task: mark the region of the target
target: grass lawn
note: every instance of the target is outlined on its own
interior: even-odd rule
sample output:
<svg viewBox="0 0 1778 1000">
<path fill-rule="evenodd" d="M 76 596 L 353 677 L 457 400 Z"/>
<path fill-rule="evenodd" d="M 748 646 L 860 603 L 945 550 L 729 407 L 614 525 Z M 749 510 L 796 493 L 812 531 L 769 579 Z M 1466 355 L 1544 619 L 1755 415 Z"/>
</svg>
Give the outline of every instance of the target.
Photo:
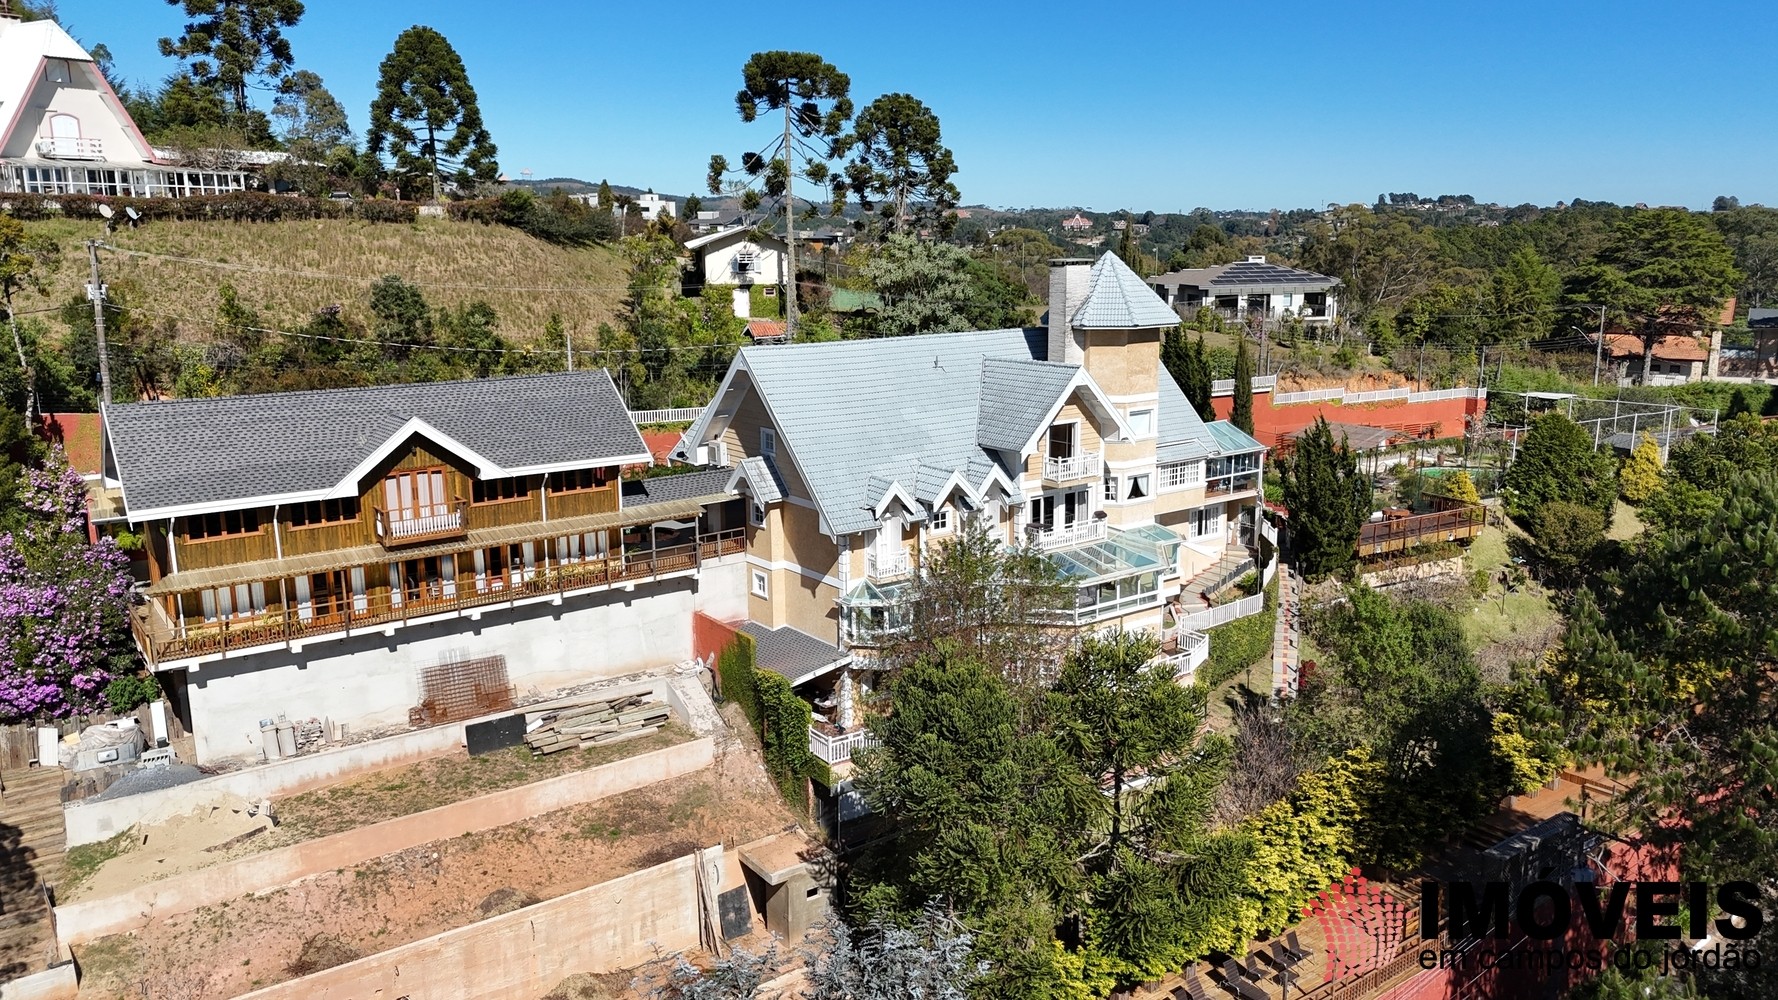
<svg viewBox="0 0 1778 1000">
<path fill-rule="evenodd" d="M 1625 541 L 1640 534 L 1645 530 L 1645 526 L 1634 508 L 1620 499 L 1615 502 L 1612 518 L 1606 533 L 1607 538 L 1616 541 Z"/>
<path fill-rule="evenodd" d="M 1207 723 L 1216 731 L 1232 734 L 1236 728 L 1234 718 L 1234 706 L 1249 698 L 1268 698 L 1272 669 L 1268 659 L 1236 674 L 1214 688 L 1208 693 L 1207 708 Z"/>
<path fill-rule="evenodd" d="M 1478 650 L 1493 644 L 1509 641 L 1516 636 L 1542 633 L 1558 621 L 1559 617 L 1542 588 L 1534 583 L 1521 584 L 1515 592 L 1503 595 L 1498 579 L 1499 571 L 1510 563 L 1508 536 L 1520 534 L 1516 528 L 1501 529 L 1489 525 L 1470 545 L 1467 564 L 1470 571 L 1483 570 L 1488 574 L 1490 582 L 1485 595 L 1464 618 L 1465 634 L 1472 647 Z"/>
</svg>

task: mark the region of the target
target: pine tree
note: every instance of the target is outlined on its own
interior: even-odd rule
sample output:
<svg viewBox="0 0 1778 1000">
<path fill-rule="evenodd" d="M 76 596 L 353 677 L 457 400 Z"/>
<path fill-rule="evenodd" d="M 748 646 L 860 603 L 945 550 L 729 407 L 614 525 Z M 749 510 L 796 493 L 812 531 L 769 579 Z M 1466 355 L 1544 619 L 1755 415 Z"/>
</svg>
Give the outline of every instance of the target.
<svg viewBox="0 0 1778 1000">
<path fill-rule="evenodd" d="M 610 212 L 615 203 L 613 192 L 607 181 L 602 179 L 599 185 L 597 193 L 597 204 L 600 210 Z"/>
<path fill-rule="evenodd" d="M 1619 490 L 1625 501 L 1633 505 L 1643 505 L 1662 488 L 1662 467 L 1658 445 L 1652 436 L 1646 431 L 1641 433 L 1630 455 L 1624 462 L 1619 473 Z"/>
<path fill-rule="evenodd" d="M 1162 346 L 1161 361 L 1202 420 L 1210 421 L 1217 419 L 1211 406 L 1212 384 L 1212 372 L 1201 333 L 1195 342 L 1187 339 L 1185 326 L 1181 324 L 1180 328 L 1168 334 Z"/>
<path fill-rule="evenodd" d="M 1234 369 L 1234 389 L 1233 406 L 1230 419 L 1234 426 L 1251 436 L 1254 432 L 1252 386 L 1253 371 L 1251 358 L 1246 340 L 1244 336 L 1238 341 Z"/>
<path fill-rule="evenodd" d="M 1613 464 L 1608 456 L 1594 450 L 1592 438 L 1584 428 L 1558 412 L 1538 417 L 1524 437 L 1504 481 L 1508 512 L 1515 517 L 1529 517 L 1544 503 L 1560 501 L 1591 507 L 1606 515 L 1610 513 L 1617 492 Z"/>
<path fill-rule="evenodd" d="M 370 109 L 370 127 L 366 135 L 366 157 L 379 162 L 386 148 L 394 159 L 396 170 L 410 184 L 423 181 L 430 186 L 434 201 L 442 198 L 446 173 L 458 186 L 494 181 L 498 175 L 497 150 L 482 120 L 477 98 L 461 59 L 442 34 L 426 26 L 415 26 L 402 33 L 381 66 L 378 93 Z"/>
<path fill-rule="evenodd" d="M 1359 533 L 1371 510 L 1372 482 L 1358 471 L 1358 458 L 1343 438 L 1336 440 L 1324 417 L 1298 436 L 1292 450 L 1278 461 L 1277 467 L 1299 569 L 1312 580 L 1348 569 L 1356 562 Z"/>
</svg>

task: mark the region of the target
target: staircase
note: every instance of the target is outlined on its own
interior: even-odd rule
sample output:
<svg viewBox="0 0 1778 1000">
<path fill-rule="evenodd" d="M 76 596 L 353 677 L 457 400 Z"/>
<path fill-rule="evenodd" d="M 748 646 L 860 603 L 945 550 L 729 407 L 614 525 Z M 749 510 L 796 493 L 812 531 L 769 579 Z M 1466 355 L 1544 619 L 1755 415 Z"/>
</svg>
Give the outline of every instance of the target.
<svg viewBox="0 0 1778 1000">
<path fill-rule="evenodd" d="M 1182 588 L 1184 607 L 1188 613 L 1200 611 L 1209 606 L 1206 589 L 1222 584 L 1225 588 L 1242 578 L 1234 571 L 1243 563 L 1253 564 L 1253 554 L 1239 545 L 1226 550 L 1218 562 L 1193 576 Z"/>
<path fill-rule="evenodd" d="M 1301 578 L 1294 573 L 1291 563 L 1280 555 L 1276 579 L 1278 590 L 1273 650 L 1272 694 L 1274 698 L 1289 698 L 1298 695 L 1301 678 L 1300 636 L 1301 612 Z"/>
<path fill-rule="evenodd" d="M 64 876 L 65 831 L 60 796 L 64 773 L 60 767 L 10 769 L 0 774 L 0 982 L 43 970 L 55 960 L 52 922 L 43 886 L 62 883 Z"/>
</svg>

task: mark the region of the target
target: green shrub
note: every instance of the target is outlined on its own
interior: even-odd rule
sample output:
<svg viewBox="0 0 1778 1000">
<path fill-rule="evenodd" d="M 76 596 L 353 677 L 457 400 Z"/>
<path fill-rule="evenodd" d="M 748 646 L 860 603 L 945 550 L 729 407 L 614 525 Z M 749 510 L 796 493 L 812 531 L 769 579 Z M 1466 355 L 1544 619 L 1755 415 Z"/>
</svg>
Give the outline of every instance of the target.
<svg viewBox="0 0 1778 1000">
<path fill-rule="evenodd" d="M 761 707 L 754 673 L 755 643 L 751 636 L 737 632 L 733 639 L 718 655 L 717 668 L 719 691 L 723 700 L 737 703 L 757 733 L 761 722 Z"/>
<path fill-rule="evenodd" d="M 117 676 L 105 687 L 104 696 L 112 712 L 119 715 L 128 714 L 141 705 L 154 701 L 160 696 L 160 690 L 156 678 L 151 674 Z"/>
<path fill-rule="evenodd" d="M 1271 654 L 1276 618 L 1276 601 L 1277 585 L 1275 581 L 1266 589 L 1265 611 L 1208 630 L 1210 649 L 1208 661 L 1197 676 L 1208 687 L 1215 687 Z"/>
</svg>

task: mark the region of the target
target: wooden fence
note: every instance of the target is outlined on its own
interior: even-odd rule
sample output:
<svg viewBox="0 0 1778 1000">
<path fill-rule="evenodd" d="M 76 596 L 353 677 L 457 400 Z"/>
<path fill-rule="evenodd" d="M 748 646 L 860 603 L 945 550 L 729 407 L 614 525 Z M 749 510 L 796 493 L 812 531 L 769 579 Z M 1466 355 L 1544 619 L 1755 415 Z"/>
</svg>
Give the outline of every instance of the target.
<svg viewBox="0 0 1778 1000">
<path fill-rule="evenodd" d="M 127 717 L 135 718 L 146 736 L 152 741 L 152 718 L 150 705 L 142 705 L 132 713 L 121 715 L 108 712 L 59 719 L 14 723 L 0 726 L 0 770 L 24 769 L 38 759 L 37 728 L 52 727 L 57 730 L 58 738 L 77 733 L 89 726 Z M 187 735 L 169 704 L 165 714 L 169 741 Z M 52 766 L 57 762 L 43 761 L 42 766 Z"/>
</svg>

